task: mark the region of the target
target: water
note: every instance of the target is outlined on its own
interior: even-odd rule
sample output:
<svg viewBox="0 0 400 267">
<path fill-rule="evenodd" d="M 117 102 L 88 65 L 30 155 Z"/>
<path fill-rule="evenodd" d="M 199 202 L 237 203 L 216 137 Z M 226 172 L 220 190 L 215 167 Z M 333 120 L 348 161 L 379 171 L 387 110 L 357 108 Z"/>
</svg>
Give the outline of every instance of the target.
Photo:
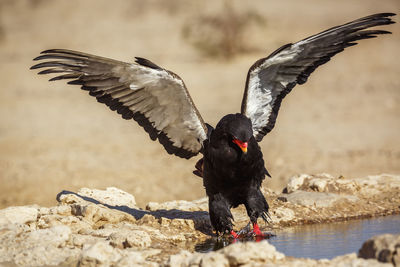
<svg viewBox="0 0 400 267">
<path fill-rule="evenodd" d="M 394 215 L 390 216 L 369 219 L 357 220 L 335 223 L 310 225 L 294 227 L 281 231 L 275 232 L 276 236 L 267 240 L 278 249 L 277 250 L 288 256 L 299 257 L 304 257 L 317 259 L 326 258 L 331 259 L 339 255 L 357 252 L 365 241 L 373 236 L 386 233 L 395 234 L 400 234 L 400 215 Z"/>
<path fill-rule="evenodd" d="M 270 237 L 268 240 L 269 243 L 275 246 L 278 251 L 283 253 L 287 256 L 306 258 L 320 259 L 324 258 L 331 259 L 337 256 L 350 253 L 357 252 L 365 241 L 373 236 L 387 233 L 394 234 L 400 234 L 400 215 L 392 215 L 390 216 L 380 217 L 371 219 L 355 220 L 343 222 L 320 224 L 298 226 L 284 229 L 285 230 L 274 231 L 275 236 Z M 222 241 L 217 241 L 214 239 L 210 239 L 205 242 L 196 246 L 196 251 L 205 252 L 218 249 L 230 244 L 226 240 Z"/>
</svg>

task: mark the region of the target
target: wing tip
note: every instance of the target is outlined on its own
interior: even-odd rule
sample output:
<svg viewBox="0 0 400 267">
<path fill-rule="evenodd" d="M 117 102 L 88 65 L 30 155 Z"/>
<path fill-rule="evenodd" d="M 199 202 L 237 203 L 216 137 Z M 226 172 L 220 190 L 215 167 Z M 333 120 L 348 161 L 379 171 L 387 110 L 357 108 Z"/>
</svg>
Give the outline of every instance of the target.
<svg viewBox="0 0 400 267">
<path fill-rule="evenodd" d="M 378 13 L 375 15 L 380 15 L 386 17 L 391 17 L 397 15 L 396 13 L 388 12 L 384 12 L 382 13 Z"/>
<path fill-rule="evenodd" d="M 162 70 L 162 68 L 151 61 L 147 59 L 140 57 L 135 57 L 135 62 L 139 64 L 140 65 L 154 69 Z"/>
<path fill-rule="evenodd" d="M 66 52 L 64 51 L 68 51 L 64 49 L 47 49 L 42 51 L 39 53 L 43 55 L 46 54 L 61 53 Z"/>
<path fill-rule="evenodd" d="M 47 49 L 40 52 L 40 54 L 58 53 L 67 53 L 74 52 L 74 51 L 66 49 L 54 48 L 52 49 Z"/>
</svg>

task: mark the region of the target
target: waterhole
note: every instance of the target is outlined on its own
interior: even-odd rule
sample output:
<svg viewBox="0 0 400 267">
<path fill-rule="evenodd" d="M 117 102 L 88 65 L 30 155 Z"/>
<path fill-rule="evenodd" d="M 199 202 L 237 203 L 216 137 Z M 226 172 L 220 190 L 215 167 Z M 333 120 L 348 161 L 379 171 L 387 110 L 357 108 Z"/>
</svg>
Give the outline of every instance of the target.
<svg viewBox="0 0 400 267">
<path fill-rule="evenodd" d="M 342 222 L 307 225 L 298 226 L 270 232 L 272 235 L 266 238 L 270 244 L 274 245 L 278 251 L 283 253 L 287 256 L 298 257 L 296 258 L 331 259 L 340 255 L 357 252 L 365 241 L 373 236 L 387 233 L 392 234 L 400 234 L 400 215 L 389 215 L 391 216 L 379 217 L 370 219 L 354 220 Z M 211 238 L 195 246 L 195 250 L 199 252 L 207 252 L 217 250 L 231 244 L 233 240 L 223 239 Z M 257 240 L 246 238 L 245 240 L 233 242 L 256 242 L 262 239 Z"/>
</svg>

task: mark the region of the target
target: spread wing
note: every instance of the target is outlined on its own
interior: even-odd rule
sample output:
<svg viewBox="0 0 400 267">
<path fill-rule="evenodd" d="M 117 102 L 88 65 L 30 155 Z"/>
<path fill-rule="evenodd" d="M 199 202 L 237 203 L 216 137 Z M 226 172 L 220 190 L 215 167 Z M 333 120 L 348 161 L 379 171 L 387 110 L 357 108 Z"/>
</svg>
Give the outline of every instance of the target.
<svg viewBox="0 0 400 267">
<path fill-rule="evenodd" d="M 136 58 L 136 62 L 131 64 L 79 52 L 61 49 L 44 50 L 35 60 L 47 60 L 34 66 L 30 69 L 46 68 L 38 74 L 57 74 L 49 81 L 65 79 L 70 80 L 67 84 L 78 84 L 99 102 L 107 105 L 110 109 L 118 112 L 125 119 L 133 119 L 148 132 L 152 140 L 158 139 L 165 148 L 167 152 L 185 158 L 189 158 L 201 152 L 203 142 L 207 137 L 207 129 L 186 88 L 184 83 L 180 77 L 170 71 L 166 70 L 143 58 Z"/>
<path fill-rule="evenodd" d="M 281 102 L 286 95 L 290 92 L 295 85 L 305 83 L 310 74 L 319 66 L 329 61 L 331 57 L 342 51 L 347 47 L 355 45 L 357 40 L 373 38 L 380 34 L 387 34 L 391 32 L 380 30 L 364 30 L 368 28 L 380 25 L 385 25 L 395 23 L 388 17 L 396 15 L 392 13 L 381 13 L 358 19 L 343 25 L 337 26 L 312 36 L 293 44 L 288 44 L 283 46 L 267 57 L 259 60 L 250 68 L 247 77 L 246 86 L 242 102 L 241 110 L 242 114 L 246 115 L 252 122 L 254 135 L 257 141 L 261 141 L 264 136 L 273 129 L 277 117 Z"/>
</svg>

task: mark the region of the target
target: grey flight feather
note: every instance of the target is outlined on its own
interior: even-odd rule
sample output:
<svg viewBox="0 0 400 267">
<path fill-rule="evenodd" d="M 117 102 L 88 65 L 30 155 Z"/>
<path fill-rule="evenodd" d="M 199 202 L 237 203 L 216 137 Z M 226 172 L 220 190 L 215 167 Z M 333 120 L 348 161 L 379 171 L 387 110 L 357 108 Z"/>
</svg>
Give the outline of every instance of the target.
<svg viewBox="0 0 400 267">
<path fill-rule="evenodd" d="M 259 60 L 250 68 L 247 76 L 246 85 L 241 108 L 241 113 L 251 119 L 254 135 L 258 142 L 262 140 L 265 135 L 273 129 L 277 117 L 281 102 L 285 96 L 289 93 L 296 84 L 302 84 L 306 82 L 310 74 L 319 66 L 329 61 L 331 57 L 342 51 L 347 47 L 355 45 L 358 40 L 373 38 L 380 34 L 387 34 L 391 32 L 380 30 L 364 30 L 371 27 L 395 23 L 389 17 L 396 15 L 392 13 L 380 13 L 361 18 L 343 25 L 334 27 L 293 44 L 288 44 L 283 46 L 267 57 Z"/>
<path fill-rule="evenodd" d="M 186 88 L 181 78 L 175 74 L 160 67 L 145 58 L 136 58 L 136 63 L 128 63 L 74 51 L 61 49 L 44 50 L 35 60 L 48 60 L 32 66 L 32 69 L 46 68 L 38 74 L 58 74 L 49 80 L 69 79 L 68 84 L 79 84 L 82 89 L 86 90 L 100 102 L 106 104 L 110 109 L 118 112 L 125 119 L 134 119 L 145 129 L 153 140 L 158 139 L 168 153 L 185 158 L 189 158 L 201 152 L 203 143 L 207 136 L 207 129 Z"/>
</svg>

